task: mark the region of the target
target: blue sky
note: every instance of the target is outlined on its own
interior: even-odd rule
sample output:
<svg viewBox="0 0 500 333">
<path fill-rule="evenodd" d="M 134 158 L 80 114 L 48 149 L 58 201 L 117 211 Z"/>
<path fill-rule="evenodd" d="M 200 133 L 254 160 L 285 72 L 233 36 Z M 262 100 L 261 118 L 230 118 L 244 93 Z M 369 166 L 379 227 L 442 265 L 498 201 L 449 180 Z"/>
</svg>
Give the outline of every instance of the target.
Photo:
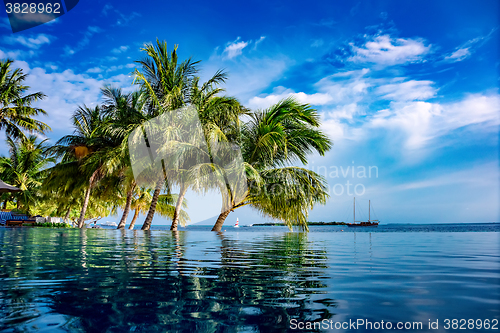
<svg viewBox="0 0 500 333">
<path fill-rule="evenodd" d="M 207 78 L 220 68 L 228 71 L 227 93 L 253 109 L 262 108 L 291 95 L 316 107 L 322 115 L 324 129 L 335 143 L 333 149 L 324 157 L 312 156 L 308 167 L 326 176 L 331 188 L 331 199 L 327 205 L 315 208 L 311 213 L 310 220 L 347 220 L 352 218 L 352 198 L 356 184 L 361 217 L 367 218 L 367 200 L 371 199 L 378 218 L 386 223 L 477 222 L 500 221 L 498 136 L 500 123 L 499 66 L 500 3 L 496 1 L 381 1 L 359 2 L 332 1 L 170 2 L 97 1 L 81 1 L 73 10 L 54 21 L 13 35 L 5 13 L 0 18 L 0 58 L 13 57 L 17 65 L 30 73 L 28 83 L 35 90 L 44 92 L 49 98 L 39 104 L 50 114 L 45 120 L 54 130 L 48 135 L 53 141 L 72 131 L 69 119 L 78 104 L 94 105 L 100 101 L 99 88 L 107 82 L 131 90 L 134 61 L 143 57 L 141 46 L 156 39 L 166 40 L 170 47 L 178 44 L 180 57 L 201 60 L 202 77 Z M 253 221 L 267 220 L 249 209 L 233 214 Z M 193 221 L 205 205 L 203 200 L 194 200 Z M 6 154 L 5 145 L 0 144 L 0 154 Z"/>
</svg>

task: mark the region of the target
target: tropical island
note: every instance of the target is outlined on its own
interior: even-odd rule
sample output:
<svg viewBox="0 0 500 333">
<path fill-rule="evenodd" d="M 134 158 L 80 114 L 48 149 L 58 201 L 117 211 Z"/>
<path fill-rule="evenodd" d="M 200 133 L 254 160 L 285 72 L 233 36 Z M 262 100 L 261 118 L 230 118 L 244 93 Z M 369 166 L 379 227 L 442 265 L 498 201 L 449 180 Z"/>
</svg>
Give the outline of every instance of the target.
<svg viewBox="0 0 500 333">
<path fill-rule="evenodd" d="M 171 220 L 171 231 L 189 221 L 185 196 L 188 190 L 202 193 L 211 190 L 217 190 L 222 195 L 224 208 L 214 223 L 212 231 L 220 231 L 229 213 L 243 206 L 251 206 L 265 216 L 279 220 L 288 227 L 297 226 L 304 229 L 319 222 L 307 223 L 308 212 L 317 204 L 325 204 L 328 198 L 327 181 L 320 175 L 296 164 L 307 165 L 309 154 L 317 153 L 322 157 L 332 146 L 332 142 L 320 129 L 320 117 L 317 110 L 292 98 L 286 98 L 263 110 L 249 110 L 234 97 L 225 95 L 222 86 L 229 76 L 220 69 L 204 83 L 199 80 L 199 61 L 178 59 L 177 46 L 169 52 L 166 42 L 157 40 L 155 44 L 143 45 L 144 59 L 136 61 L 137 67 L 133 72 L 135 91 L 129 92 L 110 86 L 101 87 L 102 99 L 93 107 L 82 105 L 72 112 L 72 131 L 52 144 L 46 136 L 50 131 L 50 127 L 37 118 L 50 115 L 50 111 L 37 108 L 33 105 L 47 96 L 42 92 L 29 92 L 30 87 L 24 84 L 27 76 L 22 69 L 13 68 L 13 60 L 0 60 L 0 130 L 6 133 L 9 156 L 0 156 L 0 180 L 17 189 L 0 193 L 0 205 L 3 210 L 31 216 L 61 217 L 64 222 L 82 228 L 104 217 L 121 213 L 118 229 L 124 229 L 129 215 L 134 214 L 128 229 L 133 229 L 141 212 L 147 215 L 140 229 L 149 230 L 156 213 Z M 193 129 L 192 122 L 184 121 L 152 126 L 162 119 L 186 119 L 189 106 L 197 111 L 189 117 L 199 119 L 200 127 Z M 136 156 L 131 147 L 142 143 L 149 156 Z M 204 139 L 204 150 L 200 152 L 200 144 L 192 140 L 197 130 Z M 231 154 L 235 146 L 242 152 L 238 164 Z M 153 159 L 162 154 L 167 157 Z M 174 193 L 173 185 L 180 190 Z M 141 167 L 141 175 L 135 168 Z M 233 147 L 224 150 L 219 147 Z"/>
<path fill-rule="evenodd" d="M 347 223 L 345 222 L 339 222 L 334 221 L 330 222 L 307 222 L 307 225 L 310 226 L 320 226 L 339 225 L 347 225 Z M 258 223 L 251 225 L 254 226 L 286 226 L 286 225 L 282 223 L 277 223 L 270 222 L 266 223 Z"/>
</svg>

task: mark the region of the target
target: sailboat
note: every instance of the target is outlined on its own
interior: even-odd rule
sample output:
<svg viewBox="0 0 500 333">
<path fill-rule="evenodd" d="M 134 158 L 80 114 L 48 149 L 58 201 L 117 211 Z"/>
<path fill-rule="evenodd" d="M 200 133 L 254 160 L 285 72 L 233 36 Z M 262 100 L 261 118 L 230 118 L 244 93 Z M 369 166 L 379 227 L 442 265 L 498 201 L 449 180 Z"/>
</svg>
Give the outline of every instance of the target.
<svg viewBox="0 0 500 333">
<path fill-rule="evenodd" d="M 354 196 L 353 213 L 353 223 L 347 223 L 348 227 L 377 227 L 379 223 L 379 221 L 377 220 L 372 220 L 370 219 L 371 207 L 371 200 L 369 200 L 369 218 L 367 222 L 357 221 L 355 219 L 355 198 Z M 355 223 L 358 222 L 360 223 Z"/>
<path fill-rule="evenodd" d="M 239 220 L 238 217 L 234 226 L 235 228 L 239 228 Z"/>
</svg>

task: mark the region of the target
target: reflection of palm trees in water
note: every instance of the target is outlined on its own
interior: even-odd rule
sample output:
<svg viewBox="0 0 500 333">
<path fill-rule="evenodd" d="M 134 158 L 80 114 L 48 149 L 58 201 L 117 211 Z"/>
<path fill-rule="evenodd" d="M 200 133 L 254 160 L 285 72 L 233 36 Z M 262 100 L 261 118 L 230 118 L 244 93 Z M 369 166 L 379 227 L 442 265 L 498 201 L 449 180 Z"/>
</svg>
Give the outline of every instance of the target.
<svg viewBox="0 0 500 333">
<path fill-rule="evenodd" d="M 307 320 L 319 320 L 332 318 L 331 308 L 336 304 L 331 300 L 321 300 L 325 285 L 322 279 L 326 274 L 326 252 L 310 245 L 305 234 L 292 233 L 251 242 L 234 240 L 231 235 L 210 234 L 208 243 L 200 243 L 198 233 L 176 232 L 169 233 L 139 232 L 126 232 L 119 234 L 105 230 L 93 230 L 81 235 L 71 232 L 68 238 L 69 247 L 60 250 L 57 256 L 73 256 L 74 260 L 64 260 L 64 266 L 55 259 L 56 253 L 50 250 L 48 255 L 40 258 L 37 264 L 41 272 L 51 269 L 51 278 L 65 281 L 52 287 L 50 291 L 42 290 L 53 312 L 79 318 L 78 326 L 88 332 L 99 332 L 108 330 L 165 331 L 235 332 L 244 328 L 264 332 L 283 332 L 288 330 L 290 319 Z M 204 257 L 192 256 L 192 247 Z M 0 274 L 6 273 L 4 268 L 0 266 Z M 218 255 L 214 257 L 214 245 Z"/>
<path fill-rule="evenodd" d="M 218 299 L 218 307 L 224 310 L 217 312 L 218 322 L 232 322 L 241 326 L 253 326 L 262 332 L 273 331 L 286 331 L 292 318 L 314 320 L 329 319 L 332 315 L 328 308 L 334 306 L 334 302 L 327 302 L 320 306 L 311 304 L 311 295 L 326 287 L 320 280 L 322 272 L 327 266 L 323 263 L 327 255 L 322 251 L 313 251 L 308 249 L 307 235 L 290 233 L 283 236 L 254 243 L 250 246 L 226 237 L 222 232 L 218 234 L 221 243 L 221 267 L 216 269 L 208 269 L 202 274 L 217 275 L 215 287 L 223 290 Z"/>
</svg>

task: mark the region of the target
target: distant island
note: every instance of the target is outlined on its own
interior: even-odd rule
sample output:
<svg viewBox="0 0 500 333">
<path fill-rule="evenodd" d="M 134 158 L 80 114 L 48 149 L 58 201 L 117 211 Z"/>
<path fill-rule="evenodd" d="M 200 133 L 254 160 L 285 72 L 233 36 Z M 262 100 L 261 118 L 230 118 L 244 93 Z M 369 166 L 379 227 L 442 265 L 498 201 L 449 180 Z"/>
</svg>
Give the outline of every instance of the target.
<svg viewBox="0 0 500 333">
<path fill-rule="evenodd" d="M 308 226 L 317 226 L 336 225 L 348 225 L 344 222 L 338 222 L 335 221 L 331 222 L 308 222 Z M 285 224 L 281 223 L 274 223 L 271 222 L 267 223 L 261 223 L 253 224 L 253 226 L 286 226 Z"/>
</svg>

